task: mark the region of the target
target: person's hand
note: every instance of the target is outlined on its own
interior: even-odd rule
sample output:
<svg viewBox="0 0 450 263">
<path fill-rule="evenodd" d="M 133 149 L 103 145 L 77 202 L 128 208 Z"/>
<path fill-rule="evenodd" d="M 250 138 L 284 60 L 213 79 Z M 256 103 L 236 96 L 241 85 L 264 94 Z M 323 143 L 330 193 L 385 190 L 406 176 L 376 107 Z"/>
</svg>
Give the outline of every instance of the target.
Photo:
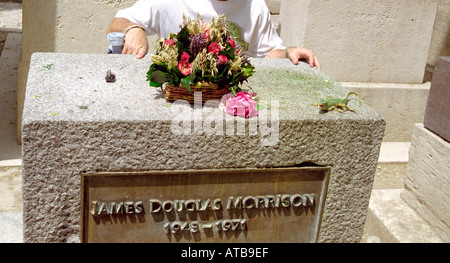
<svg viewBox="0 0 450 263">
<path fill-rule="evenodd" d="M 124 46 L 122 52 L 122 54 L 136 55 L 137 60 L 138 59 L 142 59 L 147 53 L 149 49 L 148 40 L 144 30 L 143 30 L 139 28 L 133 28 L 128 31 L 125 37 Z"/>
<path fill-rule="evenodd" d="M 308 62 L 311 67 L 316 67 L 320 69 L 321 68 L 320 63 L 318 59 L 312 50 L 305 48 L 291 47 L 286 50 L 286 53 L 287 57 L 291 60 L 294 65 L 298 65 L 299 61 L 303 60 Z"/>
</svg>

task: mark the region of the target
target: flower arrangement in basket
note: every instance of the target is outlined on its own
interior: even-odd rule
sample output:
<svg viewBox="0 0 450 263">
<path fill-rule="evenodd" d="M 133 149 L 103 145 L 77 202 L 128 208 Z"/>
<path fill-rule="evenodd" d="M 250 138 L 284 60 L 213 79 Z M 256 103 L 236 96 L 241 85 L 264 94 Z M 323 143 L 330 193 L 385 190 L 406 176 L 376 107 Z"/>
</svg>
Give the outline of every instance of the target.
<svg viewBox="0 0 450 263">
<path fill-rule="evenodd" d="M 221 15 L 216 19 L 212 19 L 209 23 L 205 22 L 198 16 L 194 19 L 184 16 L 180 31 L 176 34 L 171 33 L 169 38 L 156 41 L 156 53 L 152 57 L 152 64 L 147 74 L 147 79 L 152 87 L 163 87 L 166 101 L 185 100 L 194 103 L 194 92 L 202 92 L 202 103 L 211 100 L 221 100 L 222 96 L 231 92 L 236 95 L 242 83 L 252 76 L 255 68 L 251 64 L 243 49 L 231 35 L 225 16 Z"/>
</svg>

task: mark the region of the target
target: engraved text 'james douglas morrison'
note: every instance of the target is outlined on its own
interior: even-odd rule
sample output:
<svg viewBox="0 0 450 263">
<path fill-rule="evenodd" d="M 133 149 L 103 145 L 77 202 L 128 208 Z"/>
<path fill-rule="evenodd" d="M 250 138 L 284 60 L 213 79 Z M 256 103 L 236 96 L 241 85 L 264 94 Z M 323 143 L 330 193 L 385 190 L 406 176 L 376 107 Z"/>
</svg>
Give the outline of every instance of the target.
<svg viewBox="0 0 450 263">
<path fill-rule="evenodd" d="M 236 197 L 230 196 L 227 201 L 226 210 L 240 209 L 258 209 L 281 208 L 293 208 L 314 206 L 314 194 L 278 194 L 276 195 L 252 196 L 240 196 Z M 194 212 L 219 211 L 224 209 L 223 200 L 219 198 L 202 200 L 198 199 L 182 200 L 169 200 L 149 199 L 149 212 L 153 214 L 177 212 Z M 227 219 L 223 220 L 219 220 L 213 223 L 200 225 L 198 222 L 194 221 L 190 223 L 184 222 L 176 222 L 164 224 L 164 229 L 166 233 L 178 233 L 182 231 L 198 232 L 201 229 L 208 230 L 213 229 L 217 231 L 246 230 L 247 224 L 247 219 Z M 123 215 L 140 214 L 145 213 L 144 205 L 144 201 L 128 202 L 113 202 L 91 201 L 91 215 L 95 217 L 115 215 Z"/>
<path fill-rule="evenodd" d="M 301 167 L 289 168 L 205 170 L 179 171 L 164 171 L 82 174 L 83 189 L 82 196 L 82 242 L 270 242 L 316 242 L 320 229 L 321 217 L 326 197 L 330 169 L 318 167 L 309 168 Z"/>
</svg>

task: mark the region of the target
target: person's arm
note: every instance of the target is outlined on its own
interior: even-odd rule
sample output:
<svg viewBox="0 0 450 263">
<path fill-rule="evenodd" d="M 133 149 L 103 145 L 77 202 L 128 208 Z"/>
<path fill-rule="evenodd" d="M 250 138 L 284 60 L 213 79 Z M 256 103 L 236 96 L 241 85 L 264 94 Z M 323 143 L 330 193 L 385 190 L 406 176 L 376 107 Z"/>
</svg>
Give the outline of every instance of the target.
<svg viewBox="0 0 450 263">
<path fill-rule="evenodd" d="M 319 60 L 317 58 L 312 50 L 304 48 L 293 47 L 289 47 L 289 48 L 283 50 L 281 49 L 276 49 L 271 52 L 267 57 L 268 58 L 289 58 L 292 62 L 294 65 L 298 65 L 298 61 L 304 60 L 308 62 L 311 67 L 316 67 L 320 69 L 321 68 Z"/>
<path fill-rule="evenodd" d="M 144 57 L 147 53 L 149 48 L 148 41 L 145 31 L 141 27 L 137 27 L 131 28 L 134 26 L 138 26 L 137 24 L 133 23 L 128 20 L 124 18 L 114 18 L 107 30 L 107 33 L 116 32 L 126 33 L 124 45 L 122 52 L 122 54 L 127 54 L 136 55 L 136 58 L 140 59 Z"/>
</svg>

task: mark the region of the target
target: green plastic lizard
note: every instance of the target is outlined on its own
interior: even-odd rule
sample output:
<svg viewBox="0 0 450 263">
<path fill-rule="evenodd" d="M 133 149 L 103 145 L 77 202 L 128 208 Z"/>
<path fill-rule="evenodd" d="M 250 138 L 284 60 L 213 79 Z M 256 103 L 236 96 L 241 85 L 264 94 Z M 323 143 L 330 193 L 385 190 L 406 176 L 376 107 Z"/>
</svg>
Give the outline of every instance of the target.
<svg viewBox="0 0 450 263">
<path fill-rule="evenodd" d="M 352 95 L 360 96 L 358 93 L 354 92 L 349 92 L 346 98 L 345 99 L 333 98 L 328 98 L 325 100 L 321 100 L 320 103 L 312 104 L 315 106 L 319 106 L 321 111 L 327 111 L 327 112 L 331 111 L 335 109 L 340 112 L 349 111 L 356 111 L 356 109 L 351 108 L 347 106 L 347 105 L 349 101 L 349 96 Z"/>
</svg>

